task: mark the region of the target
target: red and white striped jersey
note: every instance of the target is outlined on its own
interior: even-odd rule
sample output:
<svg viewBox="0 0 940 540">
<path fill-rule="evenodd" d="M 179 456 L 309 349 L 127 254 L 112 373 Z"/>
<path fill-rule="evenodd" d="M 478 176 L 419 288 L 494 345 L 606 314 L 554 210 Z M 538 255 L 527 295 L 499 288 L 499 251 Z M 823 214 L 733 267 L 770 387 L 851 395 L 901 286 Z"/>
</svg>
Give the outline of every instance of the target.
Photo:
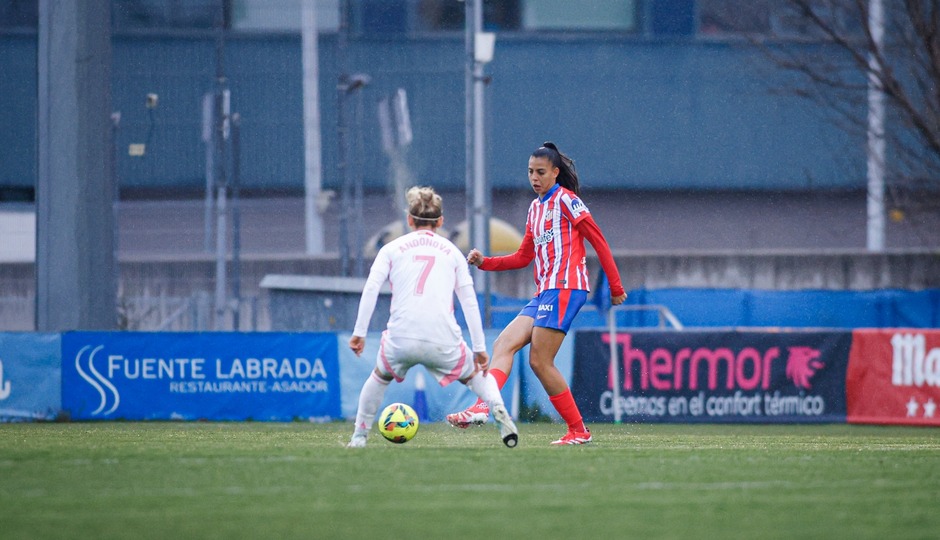
<svg viewBox="0 0 940 540">
<path fill-rule="evenodd" d="M 528 211 L 526 227 L 533 240 L 535 253 L 533 273 L 537 287 L 537 294 L 549 289 L 565 289 L 590 290 L 585 255 L 584 239 L 574 225 L 589 216 L 590 212 L 583 202 L 570 190 L 556 184 L 548 193 L 533 200 Z"/>
</svg>

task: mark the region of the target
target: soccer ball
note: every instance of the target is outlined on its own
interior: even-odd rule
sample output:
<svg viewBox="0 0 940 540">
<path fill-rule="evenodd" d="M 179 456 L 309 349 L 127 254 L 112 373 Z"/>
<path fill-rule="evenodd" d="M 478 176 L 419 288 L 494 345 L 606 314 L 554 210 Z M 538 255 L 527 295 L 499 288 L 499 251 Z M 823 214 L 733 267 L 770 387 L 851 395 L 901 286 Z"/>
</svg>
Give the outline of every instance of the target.
<svg viewBox="0 0 940 540">
<path fill-rule="evenodd" d="M 418 417 L 414 410 L 408 405 L 401 403 L 393 403 L 385 408 L 379 416 L 377 423 L 380 433 L 388 440 L 394 443 L 404 443 L 412 439 L 417 432 L 419 423 Z"/>
</svg>

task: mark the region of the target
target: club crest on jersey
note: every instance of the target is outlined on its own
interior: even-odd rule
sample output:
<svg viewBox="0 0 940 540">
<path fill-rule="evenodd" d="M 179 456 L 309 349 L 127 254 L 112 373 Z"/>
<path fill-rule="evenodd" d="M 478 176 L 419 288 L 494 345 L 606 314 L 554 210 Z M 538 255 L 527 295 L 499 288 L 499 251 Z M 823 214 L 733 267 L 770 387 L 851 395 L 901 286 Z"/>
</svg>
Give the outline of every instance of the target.
<svg viewBox="0 0 940 540">
<path fill-rule="evenodd" d="M 560 213 L 558 209 L 549 209 L 545 214 L 544 221 L 547 222 L 552 221 L 555 217 L 560 215 Z"/>
</svg>

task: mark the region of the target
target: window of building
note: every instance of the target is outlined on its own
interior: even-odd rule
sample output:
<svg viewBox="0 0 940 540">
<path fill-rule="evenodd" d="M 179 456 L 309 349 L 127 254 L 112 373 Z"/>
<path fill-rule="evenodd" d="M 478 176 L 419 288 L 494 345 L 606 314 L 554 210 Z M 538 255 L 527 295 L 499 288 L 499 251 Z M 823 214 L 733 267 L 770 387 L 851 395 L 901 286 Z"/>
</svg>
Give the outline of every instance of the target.
<svg viewBox="0 0 940 540">
<path fill-rule="evenodd" d="M 484 30 L 495 32 L 615 32 L 650 37 L 668 36 L 712 38 L 731 38 L 751 35 L 787 39 L 816 39 L 824 36 L 787 2 L 780 0 L 593 0 L 581 2 L 569 0 L 482 0 Z M 300 32 L 303 4 L 309 0 L 111 0 L 114 30 L 211 30 L 220 26 L 239 31 L 282 32 Z M 338 31 L 340 26 L 340 5 L 346 5 L 350 33 L 357 36 L 380 35 L 416 35 L 439 32 L 463 32 L 466 3 L 455 0 L 312 0 L 317 8 L 318 31 L 329 33 Z M 814 11 L 844 35 L 861 35 L 864 26 L 859 19 L 858 4 L 848 1 L 815 0 Z M 38 0 L 0 0 L 0 29 L 36 29 L 38 24 Z"/>
<path fill-rule="evenodd" d="M 228 28 L 230 19 L 232 0 L 112 0 L 112 14 L 113 28 L 120 30 L 129 29 L 208 29 L 217 28 L 220 22 Z"/>
<path fill-rule="evenodd" d="M 38 0 L 0 0 L 0 28 L 11 29 L 35 29 L 38 25 Z"/>
<path fill-rule="evenodd" d="M 255 31 L 300 32 L 303 8 L 303 3 L 310 0 L 231 0 L 231 13 L 230 18 L 231 28 L 236 30 Z M 313 0 L 313 4 L 316 8 L 316 18 L 318 31 L 326 33 L 336 33 L 339 28 L 339 0 Z"/>
<path fill-rule="evenodd" d="M 638 27 L 636 0 L 594 0 L 590 2 L 572 2 L 568 0 L 522 0 L 522 29 L 527 30 L 578 30 L 601 31 L 617 31 L 634 32 Z"/>
</svg>

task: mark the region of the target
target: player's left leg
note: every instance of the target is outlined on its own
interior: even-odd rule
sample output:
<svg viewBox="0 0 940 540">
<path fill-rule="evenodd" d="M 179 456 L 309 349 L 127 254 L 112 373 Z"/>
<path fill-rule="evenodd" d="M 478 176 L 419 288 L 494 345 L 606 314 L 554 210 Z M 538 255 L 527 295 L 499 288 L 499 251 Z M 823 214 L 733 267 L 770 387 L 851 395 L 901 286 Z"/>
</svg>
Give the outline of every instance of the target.
<svg viewBox="0 0 940 540">
<path fill-rule="evenodd" d="M 592 441 L 590 432 L 583 423 L 583 419 L 571 393 L 566 380 L 554 363 L 556 355 L 575 316 L 586 301 L 587 293 L 581 290 L 549 290 L 540 295 L 539 314 L 535 320 L 530 347 L 530 366 L 549 396 L 551 402 L 568 427 L 568 433 L 551 444 L 583 444 Z"/>
<path fill-rule="evenodd" d="M 554 358 L 565 336 L 561 331 L 537 327 L 533 331 L 533 338 L 530 350 L 530 366 L 544 387 L 552 404 L 566 423 L 568 427 L 568 433 L 560 439 L 551 444 L 583 444 L 591 441 L 591 434 L 584 424 L 582 417 L 564 377 L 554 364 Z"/>
</svg>

